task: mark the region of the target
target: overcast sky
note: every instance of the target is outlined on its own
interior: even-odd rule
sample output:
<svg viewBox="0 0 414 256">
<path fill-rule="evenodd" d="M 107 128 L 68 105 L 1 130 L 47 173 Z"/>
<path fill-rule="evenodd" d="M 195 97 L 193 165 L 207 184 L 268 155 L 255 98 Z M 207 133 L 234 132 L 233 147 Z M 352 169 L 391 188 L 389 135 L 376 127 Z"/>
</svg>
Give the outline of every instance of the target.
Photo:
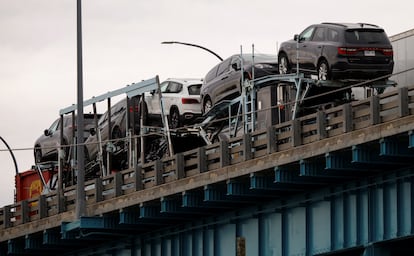
<svg viewBox="0 0 414 256">
<path fill-rule="evenodd" d="M 202 77 L 219 61 L 214 55 L 197 48 L 180 45 L 161 45 L 162 41 L 179 41 L 201 45 L 212 50 L 224 58 L 236 53 L 251 51 L 253 43 L 257 53 L 277 53 L 277 46 L 311 24 L 323 22 L 365 22 L 382 26 L 389 36 L 397 34 L 414 28 L 413 10 L 414 3 L 406 0 L 385 1 L 371 0 L 350 0 L 346 1 L 322 0 L 305 1 L 247 0 L 153 0 L 149 1 L 125 0 L 84 0 L 82 4 L 83 36 L 84 99 L 87 99 L 158 75 L 161 81 L 170 77 Z M 77 102 L 76 81 L 76 0 L 0 0 L 0 135 L 14 150 L 20 172 L 29 170 L 33 164 L 33 144 L 42 133 L 59 115 L 59 110 Z M 12 159 L 4 144 L 0 140 L 0 207 L 13 203 L 15 170 Z"/>
</svg>

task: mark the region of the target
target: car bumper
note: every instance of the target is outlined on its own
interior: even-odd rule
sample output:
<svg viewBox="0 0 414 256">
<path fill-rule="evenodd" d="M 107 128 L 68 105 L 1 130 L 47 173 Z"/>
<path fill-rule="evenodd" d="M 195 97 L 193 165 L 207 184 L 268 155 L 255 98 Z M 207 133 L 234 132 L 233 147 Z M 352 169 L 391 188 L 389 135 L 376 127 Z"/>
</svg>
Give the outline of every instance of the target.
<svg viewBox="0 0 414 256">
<path fill-rule="evenodd" d="M 202 115 L 201 113 L 185 112 L 187 113 L 182 114 L 180 118 L 181 118 L 181 122 L 184 124 L 192 124 L 196 122 Z"/>
<path fill-rule="evenodd" d="M 393 70 L 394 63 L 392 62 L 385 64 L 357 64 L 345 62 L 338 62 L 331 67 L 332 73 L 332 79 L 372 79 L 392 74 Z"/>
</svg>

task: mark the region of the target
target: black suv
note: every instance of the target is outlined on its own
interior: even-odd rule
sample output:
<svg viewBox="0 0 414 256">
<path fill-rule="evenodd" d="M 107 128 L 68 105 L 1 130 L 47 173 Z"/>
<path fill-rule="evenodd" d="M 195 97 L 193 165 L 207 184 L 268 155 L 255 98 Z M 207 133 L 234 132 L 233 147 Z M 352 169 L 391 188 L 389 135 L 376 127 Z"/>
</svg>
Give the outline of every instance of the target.
<svg viewBox="0 0 414 256">
<path fill-rule="evenodd" d="M 288 41 L 281 44 L 278 55 L 279 71 L 282 75 L 296 70 L 297 60 L 298 59 L 300 71 L 306 74 L 317 75 L 319 80 L 356 79 L 371 79 L 392 74 L 394 64 L 392 46 L 384 30 L 376 25 L 361 23 L 322 23 L 309 26 L 300 35 L 295 35 L 293 40 Z"/>
</svg>

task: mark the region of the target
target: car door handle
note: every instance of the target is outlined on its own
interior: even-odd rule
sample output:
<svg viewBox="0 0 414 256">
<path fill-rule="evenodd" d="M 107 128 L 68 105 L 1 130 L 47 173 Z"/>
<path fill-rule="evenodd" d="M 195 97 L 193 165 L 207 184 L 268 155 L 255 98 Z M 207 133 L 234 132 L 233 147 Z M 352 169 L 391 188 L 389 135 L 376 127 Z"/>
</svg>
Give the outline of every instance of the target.
<svg viewBox="0 0 414 256">
<path fill-rule="evenodd" d="M 224 80 L 228 78 L 228 76 L 224 76 L 226 77 L 221 78 L 221 80 Z"/>
<path fill-rule="evenodd" d="M 304 48 L 305 48 L 308 46 L 306 45 L 301 46 Z"/>
</svg>

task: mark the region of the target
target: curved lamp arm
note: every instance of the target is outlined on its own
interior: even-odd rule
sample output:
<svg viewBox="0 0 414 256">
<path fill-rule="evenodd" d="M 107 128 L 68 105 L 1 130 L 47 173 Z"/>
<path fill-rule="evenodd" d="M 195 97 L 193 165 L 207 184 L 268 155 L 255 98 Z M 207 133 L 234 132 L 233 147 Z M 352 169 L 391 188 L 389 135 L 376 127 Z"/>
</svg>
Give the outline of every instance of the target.
<svg viewBox="0 0 414 256">
<path fill-rule="evenodd" d="M 5 144 L 9 151 L 12 157 L 15 167 L 16 175 L 18 174 L 18 168 L 17 164 L 16 159 L 13 152 L 5 140 L 0 136 L 0 140 L 3 141 L 4 145 Z"/>
<path fill-rule="evenodd" d="M 221 61 L 223 61 L 223 58 L 222 58 L 216 53 L 209 49 L 199 45 L 189 43 L 173 41 L 165 41 L 160 44 L 179 44 L 195 47 L 200 48 L 214 55 Z"/>
</svg>

